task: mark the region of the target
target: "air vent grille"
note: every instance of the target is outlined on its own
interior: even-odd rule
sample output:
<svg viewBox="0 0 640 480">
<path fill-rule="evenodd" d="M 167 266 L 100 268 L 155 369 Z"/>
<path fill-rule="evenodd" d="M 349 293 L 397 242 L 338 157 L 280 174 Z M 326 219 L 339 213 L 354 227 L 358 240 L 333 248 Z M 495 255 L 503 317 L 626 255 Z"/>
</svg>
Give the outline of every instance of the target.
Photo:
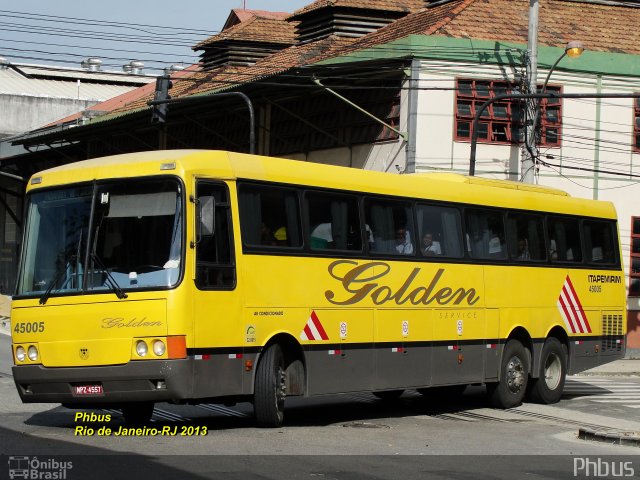
<svg viewBox="0 0 640 480">
<path fill-rule="evenodd" d="M 622 349 L 622 336 L 624 335 L 623 322 L 623 315 L 617 314 L 604 313 L 602 316 L 602 334 L 603 338 L 602 343 L 602 352 L 620 352 Z"/>
</svg>

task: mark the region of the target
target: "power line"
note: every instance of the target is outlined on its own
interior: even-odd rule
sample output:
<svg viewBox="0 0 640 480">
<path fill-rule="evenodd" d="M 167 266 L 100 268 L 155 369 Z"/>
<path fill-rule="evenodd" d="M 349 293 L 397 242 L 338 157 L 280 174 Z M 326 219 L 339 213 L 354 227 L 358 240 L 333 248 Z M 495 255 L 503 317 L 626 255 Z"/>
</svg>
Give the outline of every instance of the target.
<svg viewBox="0 0 640 480">
<path fill-rule="evenodd" d="M 0 26 L 6 27 L 2 30 L 22 33 L 48 35 L 54 34 L 57 36 L 62 36 L 74 38 L 82 38 L 96 40 L 106 40 L 122 42 L 177 46 L 186 47 L 190 47 L 195 40 L 177 37 L 173 37 L 169 39 L 158 38 L 153 36 L 133 35 L 123 35 L 100 31 L 81 31 L 70 29 L 51 27 L 40 27 L 24 26 L 0 22 Z M 186 43 L 177 43 L 179 41 Z"/>
<path fill-rule="evenodd" d="M 167 26 L 148 24 L 132 23 L 117 21 L 108 21 L 101 19 L 92 19 L 73 17 L 51 15 L 39 14 L 6 10 L 0 10 L 0 16 L 19 18 L 26 18 L 41 19 L 41 21 L 51 21 L 58 22 L 62 19 L 68 23 L 76 23 L 89 22 L 93 24 L 100 24 L 119 27 L 125 26 L 128 27 L 136 27 L 157 28 L 171 30 L 177 30 L 183 32 L 188 31 L 201 34 L 211 35 L 211 32 L 216 33 L 220 31 L 214 31 L 181 27 Z"/>
<path fill-rule="evenodd" d="M 5 42 L 17 43 L 24 44 L 43 45 L 60 47 L 71 48 L 83 48 L 90 49 L 93 51 L 105 51 L 120 52 L 140 54 L 161 55 L 165 54 L 167 52 L 154 52 L 134 50 L 129 50 L 101 47 L 91 47 L 75 45 L 51 43 L 49 42 L 40 42 L 0 38 L 0 41 Z M 193 54 L 180 56 L 188 56 L 192 58 L 199 58 L 199 55 Z M 9 49 L 5 47 L 4 50 Z"/>
<path fill-rule="evenodd" d="M 65 52 L 60 53 L 47 51 L 37 50 L 18 49 L 16 48 L 5 47 L 4 50 L 7 51 L 11 51 L 26 52 L 38 54 L 53 55 L 59 56 L 63 55 L 75 57 L 85 58 L 88 56 L 84 54 Z M 145 62 L 149 62 L 167 64 L 176 63 L 164 60 L 150 59 L 135 57 L 135 60 Z M 101 56 L 100 59 L 111 60 L 123 61 L 132 60 L 132 57 L 115 57 Z"/>
</svg>

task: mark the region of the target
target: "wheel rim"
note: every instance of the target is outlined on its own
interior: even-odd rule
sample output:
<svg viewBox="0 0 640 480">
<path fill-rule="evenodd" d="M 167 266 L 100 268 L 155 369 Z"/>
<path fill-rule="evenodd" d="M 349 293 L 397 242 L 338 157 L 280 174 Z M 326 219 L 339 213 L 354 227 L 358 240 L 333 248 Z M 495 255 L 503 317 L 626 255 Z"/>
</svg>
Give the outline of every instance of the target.
<svg viewBox="0 0 640 480">
<path fill-rule="evenodd" d="M 544 378 L 546 385 L 549 390 L 555 390 L 559 386 L 561 379 L 562 368 L 560 359 L 558 355 L 554 353 L 548 355 L 545 361 L 544 368 Z"/>
<path fill-rule="evenodd" d="M 506 375 L 507 385 L 510 392 L 515 394 L 521 391 L 525 384 L 526 374 L 523 362 L 518 356 L 514 356 L 507 362 Z"/>
</svg>

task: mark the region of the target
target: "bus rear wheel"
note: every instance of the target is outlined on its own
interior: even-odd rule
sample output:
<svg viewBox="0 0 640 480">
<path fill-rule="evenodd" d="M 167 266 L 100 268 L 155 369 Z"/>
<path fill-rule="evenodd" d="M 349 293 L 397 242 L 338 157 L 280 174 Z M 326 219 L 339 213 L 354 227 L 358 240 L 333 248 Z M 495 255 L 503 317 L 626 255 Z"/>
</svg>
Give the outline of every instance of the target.
<svg viewBox="0 0 640 480">
<path fill-rule="evenodd" d="M 546 340 L 541 351 L 539 378 L 533 379 L 529 391 L 529 397 L 533 402 L 545 404 L 557 403 L 560 399 L 562 395 L 567 371 L 567 354 L 564 346 L 558 339 L 551 337 Z"/>
<path fill-rule="evenodd" d="M 282 425 L 284 414 L 284 405 L 286 394 L 286 376 L 284 356 L 280 345 L 274 344 L 267 348 L 257 368 L 254 392 L 254 410 L 257 424 L 262 427 L 278 427 Z"/>
<path fill-rule="evenodd" d="M 126 424 L 136 426 L 148 424 L 152 417 L 154 409 L 154 402 L 136 402 L 134 403 L 129 403 L 122 406 L 121 410 Z"/>
<path fill-rule="evenodd" d="M 515 407 L 521 404 L 526 392 L 530 369 L 529 362 L 529 356 L 524 346 L 517 340 L 511 339 L 506 344 L 502 354 L 501 366 L 499 377 L 499 381 L 496 383 L 487 384 L 487 391 L 491 405 L 495 407 L 504 409 Z"/>
</svg>

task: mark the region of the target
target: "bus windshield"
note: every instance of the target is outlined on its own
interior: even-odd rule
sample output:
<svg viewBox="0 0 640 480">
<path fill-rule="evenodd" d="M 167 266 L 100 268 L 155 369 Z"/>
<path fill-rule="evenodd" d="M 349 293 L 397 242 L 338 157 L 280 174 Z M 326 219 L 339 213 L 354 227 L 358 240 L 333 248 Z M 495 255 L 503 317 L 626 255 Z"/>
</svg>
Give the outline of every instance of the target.
<svg viewBox="0 0 640 480">
<path fill-rule="evenodd" d="M 179 281 L 182 243 L 182 207 L 180 187 L 176 180 L 131 181 L 102 183 L 97 185 L 66 188 L 31 193 L 28 201 L 24 251 L 17 295 L 44 295 L 44 302 L 49 295 L 98 292 L 174 286 Z"/>
</svg>

